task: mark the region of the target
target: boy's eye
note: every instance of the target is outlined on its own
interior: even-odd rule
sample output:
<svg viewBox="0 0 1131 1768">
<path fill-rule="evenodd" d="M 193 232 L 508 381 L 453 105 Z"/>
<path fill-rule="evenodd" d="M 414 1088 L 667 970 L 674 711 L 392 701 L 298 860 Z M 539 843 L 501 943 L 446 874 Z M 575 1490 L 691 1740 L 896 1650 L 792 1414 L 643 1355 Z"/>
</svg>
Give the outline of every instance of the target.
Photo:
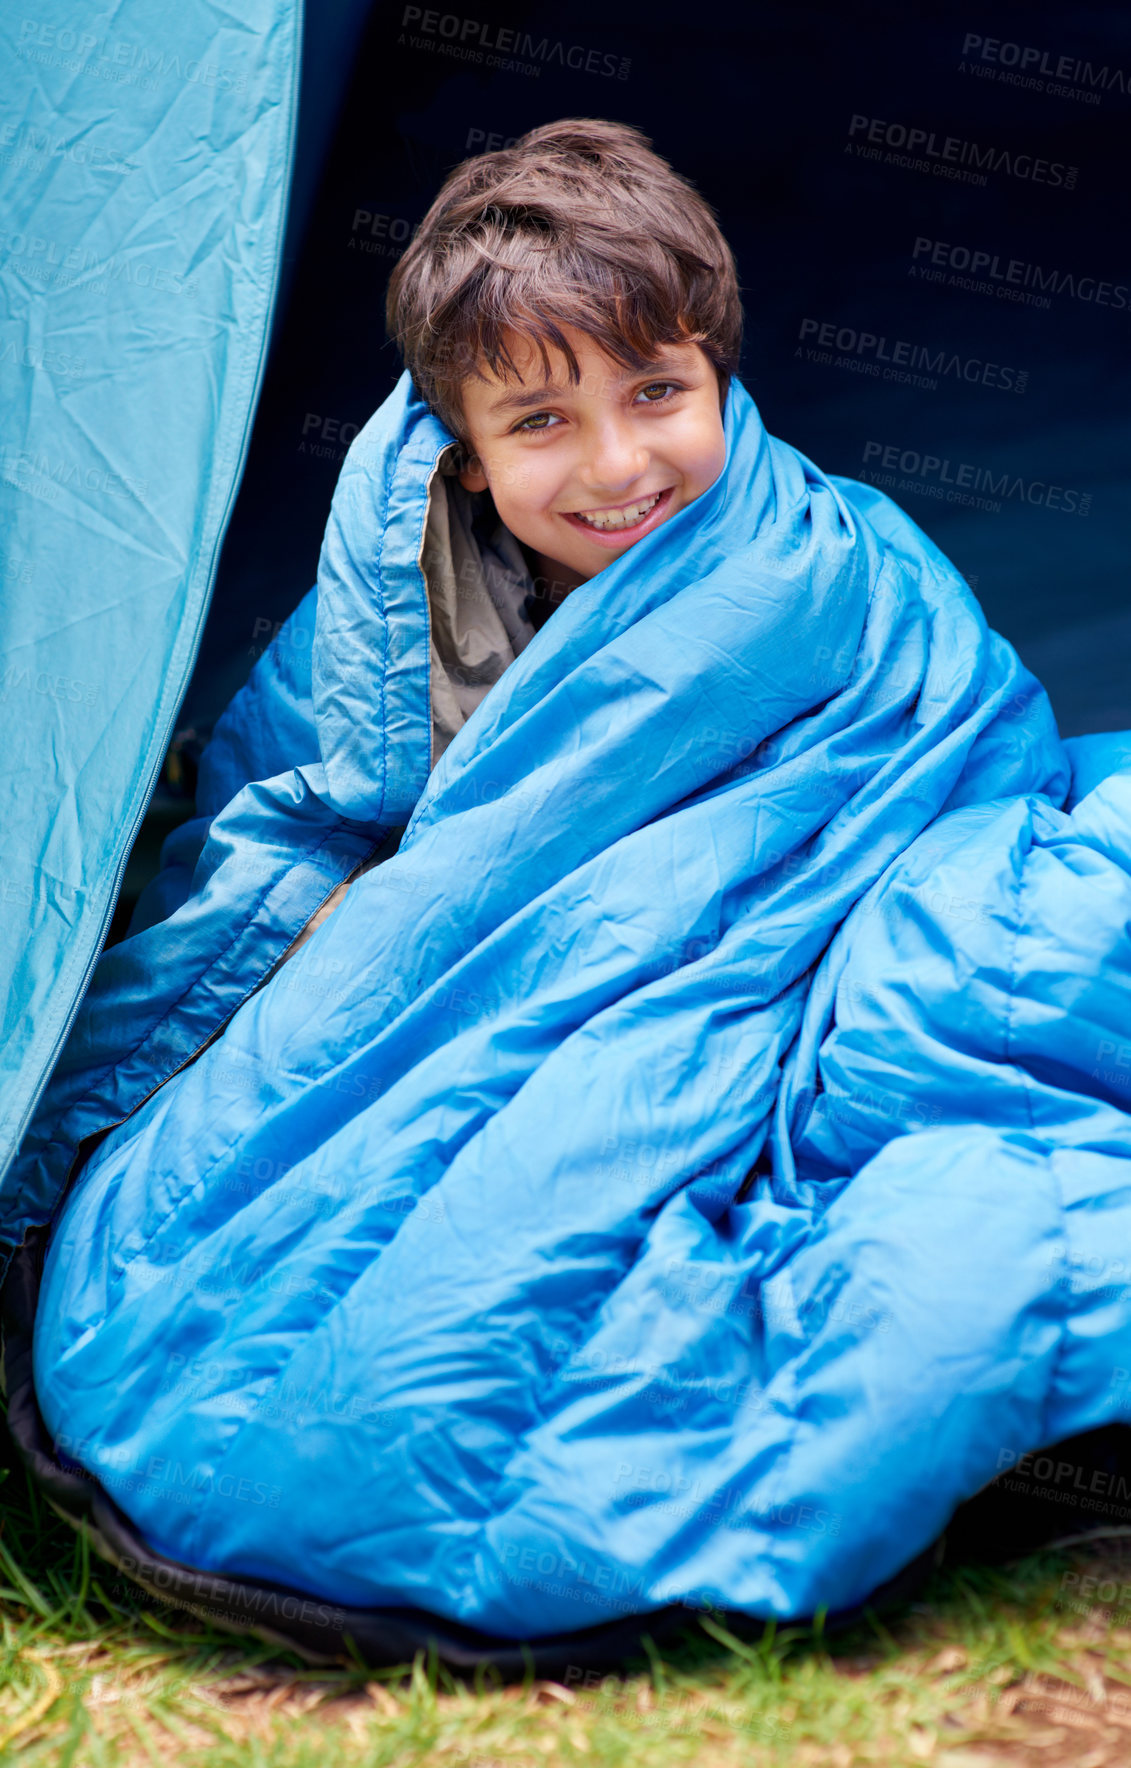
<svg viewBox="0 0 1131 1768">
<path fill-rule="evenodd" d="M 526 432 L 528 433 L 544 430 L 561 421 L 551 412 L 537 412 L 531 414 L 514 426 L 514 433 Z"/>
<path fill-rule="evenodd" d="M 661 403 L 680 389 L 676 383 L 664 381 L 658 381 L 649 384 L 641 389 L 637 397 L 649 403 Z"/>
</svg>

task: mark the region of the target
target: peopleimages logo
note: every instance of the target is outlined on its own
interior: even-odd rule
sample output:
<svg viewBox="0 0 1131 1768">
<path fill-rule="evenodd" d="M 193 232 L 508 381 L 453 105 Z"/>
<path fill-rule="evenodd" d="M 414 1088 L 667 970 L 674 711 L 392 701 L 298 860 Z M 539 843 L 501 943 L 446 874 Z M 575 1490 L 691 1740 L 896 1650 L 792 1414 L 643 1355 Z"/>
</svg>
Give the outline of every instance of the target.
<svg viewBox="0 0 1131 1768">
<path fill-rule="evenodd" d="M 184 81 L 232 92 L 243 92 L 247 86 L 247 74 L 201 58 L 182 58 L 181 52 L 136 41 L 109 37 L 103 38 L 71 28 L 24 17 L 15 51 L 21 58 L 118 83 L 139 85 L 153 90 L 160 81 L 170 76 Z M 94 17 L 107 18 L 109 13 L 99 13 Z"/>
<path fill-rule="evenodd" d="M 1098 105 L 1102 91 L 1116 91 L 1126 94 L 1131 86 L 1131 80 L 1125 70 L 1105 64 L 1096 67 L 1091 61 L 1069 54 L 1056 54 L 1049 50 L 968 32 L 963 40 L 962 55 L 976 65 L 969 70 L 1007 83 L 1050 93 L 1055 96 L 1080 98 Z M 959 71 L 967 71 L 961 64 Z"/>
<path fill-rule="evenodd" d="M 1025 393 L 1030 371 L 904 340 L 889 341 L 884 335 L 811 318 L 801 319 L 795 356 L 802 354 L 802 344 L 808 339 L 812 343 L 803 354 L 813 361 L 847 367 L 883 379 L 905 384 L 937 386 L 936 377 L 945 376 L 1018 394 Z M 834 358 L 831 353 L 834 349 L 840 354 Z"/>
<path fill-rule="evenodd" d="M 0 262 L 11 262 L 22 277 L 59 287 L 75 286 L 80 283 L 92 294 L 105 294 L 112 283 L 123 282 L 160 294 L 193 292 L 193 284 L 185 281 L 182 273 L 139 257 L 122 255 L 101 259 L 85 246 L 70 246 L 66 242 L 31 233 L 0 231 Z"/>
<path fill-rule="evenodd" d="M 864 443 L 860 479 L 889 488 L 910 491 L 954 503 L 1000 511 L 1002 499 L 1012 499 L 1049 510 L 1086 516 L 1090 514 L 1092 494 L 1039 480 L 1030 480 L 1008 471 L 961 462 L 893 444 L 870 440 Z M 895 473 L 904 475 L 895 485 Z"/>
<path fill-rule="evenodd" d="M 928 280 L 945 281 L 942 272 L 968 272 L 971 279 L 986 278 L 1001 285 L 995 292 L 1006 298 L 1020 298 L 1020 291 L 1031 290 L 1060 295 L 1100 305 L 1126 310 L 1129 306 L 1129 286 L 1013 258 L 1006 259 L 995 253 L 920 236 L 915 239 L 912 254 L 912 270 L 918 265 L 918 274 L 924 277 L 928 265 L 940 274 L 928 276 Z"/>
<path fill-rule="evenodd" d="M 122 174 L 137 170 L 137 162 L 123 158 L 112 148 L 101 145 L 84 134 L 69 140 L 51 135 L 46 128 L 36 128 L 29 124 L 12 121 L 0 126 L 0 147 L 13 149 L 16 156 L 24 159 L 60 157 L 95 170 Z"/>
<path fill-rule="evenodd" d="M 1131 1485 L 1122 1473 L 1113 1473 L 1100 1468 L 1085 1467 L 1067 1460 L 1054 1460 L 1051 1455 L 1041 1455 L 1032 1451 L 1020 1454 L 1009 1448 L 1002 1448 L 999 1452 L 997 1467 L 999 1473 L 1010 1470 L 1041 1483 L 1059 1486 L 1067 1482 L 1070 1489 L 1092 1495 L 1110 1496 L 1120 1500 L 1131 1500 Z"/>
<path fill-rule="evenodd" d="M 411 47 L 432 49 L 465 60 L 508 71 L 541 72 L 536 64 L 558 65 L 608 78 L 628 79 L 631 63 L 627 58 L 546 37 L 539 38 L 518 29 L 493 26 L 484 21 L 409 5 L 404 8 L 401 23 L 401 43 L 406 31 L 416 32 L 407 39 Z"/>
<path fill-rule="evenodd" d="M 899 160 L 907 159 L 914 168 L 931 170 L 936 175 L 959 178 L 978 177 L 986 171 L 1071 190 L 1077 185 L 1078 167 L 953 136 L 939 137 L 935 131 L 856 114 L 851 118 L 845 152 L 855 151 L 869 158 L 868 148 L 907 149 Z"/>
</svg>

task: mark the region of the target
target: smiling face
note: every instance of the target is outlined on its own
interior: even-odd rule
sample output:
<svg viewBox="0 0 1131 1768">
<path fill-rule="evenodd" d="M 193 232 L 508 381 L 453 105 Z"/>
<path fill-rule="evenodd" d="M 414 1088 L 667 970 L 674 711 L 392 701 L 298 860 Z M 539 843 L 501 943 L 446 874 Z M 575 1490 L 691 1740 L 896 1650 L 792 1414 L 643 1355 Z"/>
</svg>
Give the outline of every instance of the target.
<svg viewBox="0 0 1131 1768">
<path fill-rule="evenodd" d="M 460 388 L 464 421 L 473 455 L 460 480 L 471 491 L 490 489 L 500 520 L 533 555 L 537 571 L 566 591 L 586 581 L 709 489 L 722 472 L 726 455 L 717 372 L 699 345 L 687 343 L 665 345 L 645 371 L 626 369 L 583 333 L 564 327 L 580 371 L 580 383 L 571 385 L 561 353 L 550 350 L 551 381 L 534 343 L 514 336 L 507 340 L 520 381 L 470 377 Z"/>
</svg>

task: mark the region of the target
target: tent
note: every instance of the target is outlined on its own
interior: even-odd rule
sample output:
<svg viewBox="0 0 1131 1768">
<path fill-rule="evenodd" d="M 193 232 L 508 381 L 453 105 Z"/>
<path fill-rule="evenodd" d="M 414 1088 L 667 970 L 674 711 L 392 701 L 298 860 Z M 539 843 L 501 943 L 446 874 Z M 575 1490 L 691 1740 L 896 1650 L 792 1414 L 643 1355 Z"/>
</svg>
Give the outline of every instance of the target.
<svg viewBox="0 0 1131 1768">
<path fill-rule="evenodd" d="M 2 219 L 0 367 L 8 416 L 0 478 L 0 533 L 4 534 L 3 691 L 11 722 L 4 772 L 4 1021 L 0 1062 L 0 1168 L 6 1168 L 62 1043 L 108 928 L 131 845 L 145 815 L 196 656 L 223 537 L 244 466 L 285 255 L 293 162 L 292 238 L 301 232 L 364 10 L 357 1 L 322 10 L 310 43 L 302 136 L 296 132 L 304 30 L 299 5 L 265 4 L 228 20 L 193 2 L 171 15 L 150 1 L 86 21 L 62 3 L 0 23 L 1 52 L 9 74 L 2 139 L 7 171 Z M 21 1238 L 26 1215 L 19 1199 L 4 1198 L 0 1236 L 10 1246 Z M 97 851 L 114 853 L 114 863 L 91 866 Z"/>
</svg>

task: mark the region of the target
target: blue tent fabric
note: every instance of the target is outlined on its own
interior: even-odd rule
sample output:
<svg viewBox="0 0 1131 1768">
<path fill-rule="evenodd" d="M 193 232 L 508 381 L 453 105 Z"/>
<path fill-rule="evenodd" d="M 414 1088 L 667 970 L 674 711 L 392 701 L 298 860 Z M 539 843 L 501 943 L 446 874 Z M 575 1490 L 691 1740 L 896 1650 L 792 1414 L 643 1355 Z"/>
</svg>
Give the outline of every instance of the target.
<svg viewBox="0 0 1131 1768">
<path fill-rule="evenodd" d="M 301 10 L 296 0 L 248 0 L 237 16 L 200 0 L 128 0 L 107 12 L 79 12 L 64 0 L 44 0 L 34 8 L 5 8 L 0 16 L 0 160 L 0 376 L 6 424 L 0 459 L 0 685 L 6 732 L 0 779 L 4 826 L 0 931 L 0 1174 L 5 1170 L 59 1050 L 105 934 L 130 845 L 142 818 L 190 675 L 227 517 L 239 481 L 269 333 L 290 174 L 300 56 Z M 0 1239 L 14 1245 L 33 1213 L 10 1186 L 0 1198 Z"/>
<path fill-rule="evenodd" d="M 334 501 L 316 589 L 226 715 L 205 768 L 207 835 L 187 899 L 105 957 L 19 1164 L 22 1193 L 44 1217 L 61 1196 L 80 1139 L 104 1131 L 58 1211 L 43 1281 L 34 1358 L 40 1406 L 62 1454 L 93 1473 L 157 1550 L 186 1565 L 273 1580 L 343 1605 L 413 1605 L 517 1640 L 692 1599 L 764 1616 L 850 1606 L 930 1543 L 956 1505 L 1022 1451 L 1126 1414 L 1112 1370 L 1131 1361 L 1131 1311 L 1103 1267 L 1128 1222 L 1120 1039 L 1130 978 L 1131 787 L 1094 752 L 1078 803 L 1046 698 L 937 549 L 876 490 L 829 477 L 770 436 L 741 386 L 727 398 L 727 468 L 714 488 L 566 599 L 429 772 L 428 616 L 419 556 L 430 484 L 448 436 L 404 382 L 353 445 Z M 328 891 L 397 839 L 397 852 L 354 878 L 340 907 L 280 966 Z"/>
</svg>

